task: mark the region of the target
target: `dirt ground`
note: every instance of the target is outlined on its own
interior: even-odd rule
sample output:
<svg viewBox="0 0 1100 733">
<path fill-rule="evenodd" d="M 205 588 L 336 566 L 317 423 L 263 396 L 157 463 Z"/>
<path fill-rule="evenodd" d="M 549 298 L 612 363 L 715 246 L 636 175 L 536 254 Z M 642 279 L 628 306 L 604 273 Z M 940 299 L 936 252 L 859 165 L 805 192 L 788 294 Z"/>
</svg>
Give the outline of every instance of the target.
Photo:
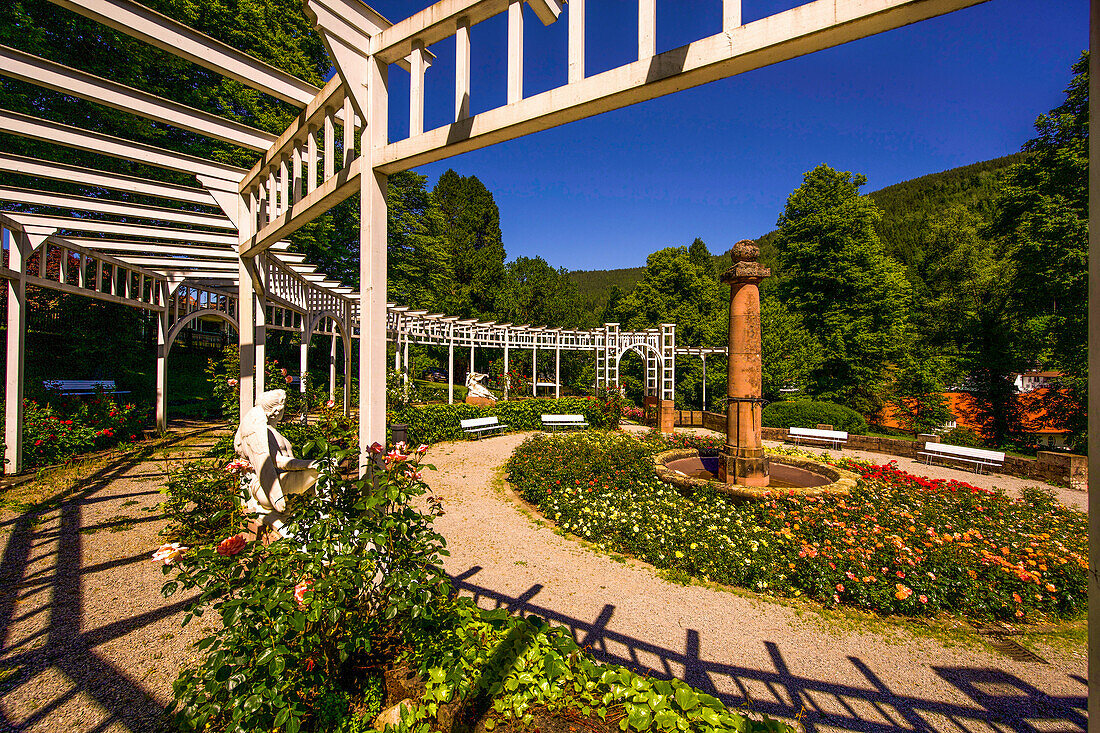
<svg viewBox="0 0 1100 733">
<path fill-rule="evenodd" d="M 436 522 L 452 553 L 445 564 L 460 589 L 487 607 L 504 606 L 565 625 L 599 657 L 665 676 L 676 675 L 740 708 L 797 721 L 807 730 L 1061 731 L 1085 729 L 1086 661 L 1081 644 L 1026 642 L 1049 663 L 1017 661 L 970 635 L 956 644 L 887 624 L 821 616 L 810 606 L 792 607 L 743 593 L 667 582 L 648 565 L 597 553 L 526 512 L 503 484 L 501 466 L 525 435 L 512 434 L 478 441 L 434 445 L 427 457 L 439 470 L 426 476 L 448 512 Z M 225 429 L 196 424 L 177 432 L 170 447 L 144 459 L 107 458 L 86 466 L 67 497 L 33 507 L 0 507 L 0 731 L 157 731 L 163 728 L 179 666 L 195 662 L 191 644 L 203 634 L 204 619 L 181 629 L 186 597 L 162 598 L 163 572 L 149 560 L 164 522 L 158 510 L 165 473 L 165 451 L 175 462 L 192 458 L 214 443 Z M 1004 478 L 962 474 L 963 480 L 999 482 Z"/>
</svg>

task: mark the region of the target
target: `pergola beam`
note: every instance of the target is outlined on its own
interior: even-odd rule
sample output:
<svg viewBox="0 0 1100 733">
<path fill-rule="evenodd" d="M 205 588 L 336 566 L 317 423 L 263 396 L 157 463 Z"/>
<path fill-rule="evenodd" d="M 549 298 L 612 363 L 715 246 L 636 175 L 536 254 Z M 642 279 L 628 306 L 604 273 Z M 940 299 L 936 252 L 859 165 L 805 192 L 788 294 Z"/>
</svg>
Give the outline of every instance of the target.
<svg viewBox="0 0 1100 733">
<path fill-rule="evenodd" d="M 16 79 L 94 102 L 132 114 L 260 152 L 267 150 L 275 140 L 274 135 L 255 128 L 130 87 L 77 70 L 0 44 L 0 73 Z"/>
<path fill-rule="evenodd" d="M 233 249 L 195 246 L 182 244 L 168 245 L 159 243 L 68 237 L 68 240 L 97 251 L 117 253 L 126 252 L 174 256 L 188 256 L 237 261 L 237 254 Z M 299 264 L 305 262 L 305 255 L 283 251 L 271 254 L 284 264 Z"/>
<path fill-rule="evenodd" d="M 102 171 L 0 152 L 0 172 L 11 173 L 66 182 L 103 189 L 118 191 L 177 201 L 213 206 L 218 206 L 214 197 L 206 190 Z"/>
<path fill-rule="evenodd" d="M 186 230 L 149 226 L 128 224 L 81 218 L 70 218 L 9 211 L 4 213 L 22 225 L 48 227 L 60 230 L 78 231 L 127 236 L 211 244 L 233 245 L 237 242 L 234 236 L 194 230 Z"/>
<path fill-rule="evenodd" d="M 201 175 L 236 182 L 246 173 L 243 169 L 209 160 L 78 128 L 6 110 L 0 110 L 0 131 L 49 143 L 61 145 L 126 160 L 130 160 L 191 175 Z"/>
<path fill-rule="evenodd" d="M 390 174 L 714 81 L 978 4 L 988 0 L 817 0 L 739 27 L 533 96 L 383 147 L 371 161 L 378 172 Z M 459 8 L 468 13 L 495 8 L 498 13 L 506 9 L 506 0 L 444 0 L 381 33 L 371 45 L 387 59 L 391 45 L 404 50 L 406 40 L 426 38 L 422 33 L 431 33 L 428 43 L 453 34 Z M 450 26 L 435 18 L 449 9 L 454 11 L 445 15 Z"/>
<path fill-rule="evenodd" d="M 315 86 L 146 7 L 130 0 L 50 0 L 56 4 L 175 55 L 279 99 L 299 107 L 306 105 L 319 91 Z"/>
<path fill-rule="evenodd" d="M 229 218 L 222 216 L 161 207 L 148 206 L 98 198 L 78 196 L 0 185 L 0 200 L 21 204 L 69 209 L 94 213 L 120 216 L 181 224 L 201 226 L 229 230 L 236 230 Z"/>
</svg>

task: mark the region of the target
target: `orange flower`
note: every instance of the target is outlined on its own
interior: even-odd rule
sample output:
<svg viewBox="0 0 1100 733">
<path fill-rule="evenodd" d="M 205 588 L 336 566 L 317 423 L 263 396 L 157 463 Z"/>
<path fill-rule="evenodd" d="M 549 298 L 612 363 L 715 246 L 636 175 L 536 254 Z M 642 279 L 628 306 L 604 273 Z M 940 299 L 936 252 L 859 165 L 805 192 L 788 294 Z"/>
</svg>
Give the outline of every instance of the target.
<svg viewBox="0 0 1100 733">
<path fill-rule="evenodd" d="M 1014 592 L 1013 597 L 1014 601 L 1018 604 L 1022 602 L 1022 598 L 1021 597 L 1018 593 Z"/>
<path fill-rule="evenodd" d="M 217 554 L 229 557 L 240 553 L 244 548 L 247 543 L 245 538 L 238 534 L 229 537 L 220 542 L 216 549 Z"/>
<path fill-rule="evenodd" d="M 1052 593 L 1056 591 L 1056 587 L 1052 584 L 1050 583 L 1046 583 L 1044 587 L 1047 591 Z"/>
<path fill-rule="evenodd" d="M 896 591 L 895 596 L 899 601 L 903 601 L 907 599 L 912 595 L 913 591 L 909 588 L 904 585 L 899 583 L 900 584 L 896 584 Z"/>
</svg>

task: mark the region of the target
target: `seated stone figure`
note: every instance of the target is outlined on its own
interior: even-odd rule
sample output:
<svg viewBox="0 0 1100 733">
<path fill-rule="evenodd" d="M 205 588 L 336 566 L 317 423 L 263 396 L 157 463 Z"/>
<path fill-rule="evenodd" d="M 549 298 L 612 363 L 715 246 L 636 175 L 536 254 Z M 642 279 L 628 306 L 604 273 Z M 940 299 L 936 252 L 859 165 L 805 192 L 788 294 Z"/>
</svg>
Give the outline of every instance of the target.
<svg viewBox="0 0 1100 733">
<path fill-rule="evenodd" d="M 481 383 L 488 375 L 475 372 L 468 373 L 466 381 L 466 386 L 468 390 L 468 397 L 480 398 L 489 400 L 495 402 L 496 398 L 487 387 Z"/>
<path fill-rule="evenodd" d="M 289 441 L 274 428 L 283 418 L 286 399 L 286 390 L 279 389 L 265 392 L 259 397 L 258 404 L 245 413 L 234 439 L 234 448 L 237 454 L 251 463 L 254 473 L 249 489 L 251 497 L 245 509 L 284 535 L 282 524 L 287 495 L 307 493 L 318 482 L 319 474 L 313 461 L 295 458 Z"/>
</svg>

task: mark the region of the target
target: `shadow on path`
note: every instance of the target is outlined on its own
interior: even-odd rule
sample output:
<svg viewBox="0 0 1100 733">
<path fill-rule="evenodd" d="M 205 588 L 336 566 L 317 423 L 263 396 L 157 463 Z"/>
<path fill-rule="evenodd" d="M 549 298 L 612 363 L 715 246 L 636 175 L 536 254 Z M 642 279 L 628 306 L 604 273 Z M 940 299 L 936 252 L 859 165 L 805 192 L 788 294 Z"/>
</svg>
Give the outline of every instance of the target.
<svg viewBox="0 0 1100 733">
<path fill-rule="evenodd" d="M 531 602 L 544 586 L 537 584 L 518 596 L 510 596 L 469 581 L 483 568 L 475 566 L 451 579 L 457 591 L 471 595 L 481 605 L 489 603 L 516 613 L 534 614 L 570 629 L 575 640 L 603 662 L 619 664 L 656 677 L 677 677 L 723 701 L 729 708 L 742 708 L 776 717 L 799 720 L 808 733 L 834 728 L 885 733 L 950 729 L 968 733 L 979 723 L 1022 733 L 1056 730 L 1087 730 L 1087 681 L 1074 676 L 1085 688 L 1080 695 L 1051 696 L 1004 670 L 986 667 L 932 667 L 934 673 L 963 693 L 968 702 L 952 702 L 893 692 L 865 660 L 852 655 L 847 658 L 864 683 L 842 682 L 798 675 L 790 671 L 778 643 L 763 641 L 771 661 L 771 668 L 755 668 L 700 658 L 700 633 L 687 628 L 683 652 L 609 630 L 608 626 L 616 608 L 608 603 L 591 623 Z M 642 660 L 657 660 L 656 668 Z M 718 691 L 732 687 L 736 693 Z"/>
<path fill-rule="evenodd" d="M 99 705 L 103 718 L 94 729 L 103 730 L 116 723 L 133 732 L 160 729 L 167 713 L 128 673 L 96 652 L 97 647 L 180 612 L 189 604 L 188 599 L 165 605 L 148 612 L 84 630 L 85 611 L 81 577 L 145 560 L 147 553 L 84 566 L 82 561 L 86 527 L 81 526 L 81 508 L 93 503 L 123 499 L 150 492 L 111 495 L 106 492 L 113 482 L 163 474 L 132 473 L 133 469 L 152 459 L 139 454 L 116 458 L 80 482 L 78 490 L 61 499 L 50 499 L 10 521 L 11 530 L 0 564 L 0 667 L 19 670 L 16 676 L 0 684 L 0 700 L 51 667 L 63 675 L 68 685 L 19 722 L 11 719 L 5 705 L 0 711 L 0 733 L 25 730 L 40 725 L 53 713 L 76 696 L 83 696 Z M 43 613 L 49 614 L 42 629 L 11 643 L 12 624 Z M 171 447 L 217 427 L 200 426 L 170 439 L 164 447 Z M 16 615 L 16 605 L 48 591 L 49 599 L 38 602 L 40 607 Z M 51 562 L 49 568 L 32 570 L 31 563 Z M 61 724 L 49 728 L 62 730 Z M 152 515 L 143 521 L 160 518 Z"/>
</svg>

